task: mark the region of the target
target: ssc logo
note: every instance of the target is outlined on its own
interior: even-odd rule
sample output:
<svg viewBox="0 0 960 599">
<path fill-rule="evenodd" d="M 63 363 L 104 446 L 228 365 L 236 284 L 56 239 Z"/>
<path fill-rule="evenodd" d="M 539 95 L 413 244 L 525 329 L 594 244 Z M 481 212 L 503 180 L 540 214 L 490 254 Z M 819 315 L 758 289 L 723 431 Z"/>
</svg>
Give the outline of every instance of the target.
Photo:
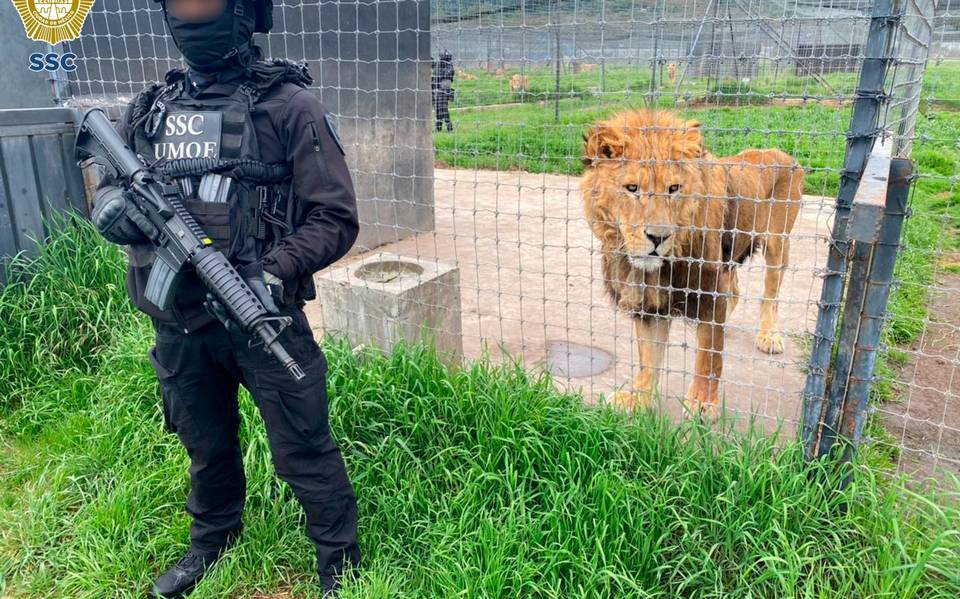
<svg viewBox="0 0 960 599">
<path fill-rule="evenodd" d="M 31 39 L 37 41 L 42 41 L 52 44 L 75 39 L 79 37 L 82 26 L 95 0 L 11 0 L 20 16 L 27 36 Z"/>
<path fill-rule="evenodd" d="M 78 57 L 73 53 L 64 53 L 62 56 L 55 53 L 42 53 L 38 52 L 30 55 L 29 62 L 29 69 L 35 72 L 44 71 L 54 71 L 61 69 L 67 72 L 75 71 L 77 67 L 75 61 Z"/>
</svg>

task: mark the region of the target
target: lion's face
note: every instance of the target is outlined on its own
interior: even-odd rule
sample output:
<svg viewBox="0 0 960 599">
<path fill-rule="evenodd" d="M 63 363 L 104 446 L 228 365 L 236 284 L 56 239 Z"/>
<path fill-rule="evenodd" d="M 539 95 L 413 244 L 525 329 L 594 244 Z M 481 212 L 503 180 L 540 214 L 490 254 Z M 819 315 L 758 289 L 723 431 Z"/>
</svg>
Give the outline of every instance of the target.
<svg viewBox="0 0 960 599">
<path fill-rule="evenodd" d="M 596 125 L 585 138 L 585 160 L 588 165 L 581 184 L 586 214 L 605 251 L 623 255 L 634 268 L 647 272 L 659 270 L 671 257 L 688 255 L 690 235 L 694 235 L 704 203 L 696 201 L 708 195 L 701 166 L 704 151 L 698 123 L 680 120 L 668 113 L 628 112 Z"/>
</svg>

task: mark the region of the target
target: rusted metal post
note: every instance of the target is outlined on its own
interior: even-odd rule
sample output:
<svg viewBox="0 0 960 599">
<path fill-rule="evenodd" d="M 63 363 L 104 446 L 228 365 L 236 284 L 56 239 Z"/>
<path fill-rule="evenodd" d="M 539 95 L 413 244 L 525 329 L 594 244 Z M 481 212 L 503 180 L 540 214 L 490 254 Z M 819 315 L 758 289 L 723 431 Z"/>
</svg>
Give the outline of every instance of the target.
<svg viewBox="0 0 960 599">
<path fill-rule="evenodd" d="M 832 378 L 825 408 L 816 455 L 822 456 L 828 453 L 835 443 L 846 405 L 849 378 L 851 371 L 855 348 L 860 332 L 860 316 L 865 300 L 870 260 L 879 237 L 881 226 L 886 212 L 885 208 L 891 162 L 892 138 L 878 138 L 865 167 L 852 205 L 850 223 L 847 231 L 849 240 L 854 243 L 848 266 L 849 272 L 842 324 L 835 357 L 831 368 Z"/>
<path fill-rule="evenodd" d="M 843 322 L 837 344 L 836 356 L 831 367 L 832 377 L 816 455 L 823 456 L 828 454 L 835 441 L 844 410 L 848 379 L 852 365 L 854 348 L 859 331 L 859 317 L 864 302 L 869 263 L 873 245 L 859 240 L 854 245 L 848 268 L 849 272 L 847 291 L 844 306 Z"/>
<path fill-rule="evenodd" d="M 861 442 L 879 346 L 883 323 L 893 278 L 903 224 L 907 211 L 907 204 L 913 169 L 911 160 L 896 157 L 891 163 L 884 217 L 874 251 L 866 285 L 864 304 L 859 320 L 859 333 L 855 347 L 849 378 L 846 403 L 839 429 L 840 434 L 850 443 L 844 449 L 843 460 L 850 460 L 855 456 Z"/>
<path fill-rule="evenodd" d="M 833 350 L 846 275 L 848 251 L 850 242 L 847 232 L 852 204 L 869 154 L 878 135 L 877 124 L 884 101 L 884 80 L 892 58 L 890 50 L 897 23 L 890 0 L 875 0 L 852 118 L 833 227 L 831 241 L 808 369 L 808 376 L 804 392 L 801 434 L 808 458 L 816 457 L 817 453 L 820 427 L 826 396 L 827 373 Z"/>
</svg>

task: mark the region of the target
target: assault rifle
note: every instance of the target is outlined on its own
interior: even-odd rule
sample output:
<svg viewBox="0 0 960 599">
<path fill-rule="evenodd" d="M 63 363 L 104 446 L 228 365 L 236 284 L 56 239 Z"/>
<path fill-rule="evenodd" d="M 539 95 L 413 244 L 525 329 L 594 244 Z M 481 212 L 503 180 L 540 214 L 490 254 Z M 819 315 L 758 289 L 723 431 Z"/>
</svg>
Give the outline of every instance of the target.
<svg viewBox="0 0 960 599">
<path fill-rule="evenodd" d="M 81 162 L 101 164 L 109 170 L 122 188 L 130 192 L 138 209 L 154 226 L 157 232 L 151 240 L 156 248 L 156 257 L 146 285 L 145 295 L 148 300 L 162 310 L 169 309 L 175 296 L 180 275 L 191 265 L 207 289 L 226 310 L 241 329 L 262 341 L 264 350 L 274 355 L 296 381 L 306 376 L 302 369 L 279 342 L 278 336 L 292 321 L 292 317 L 272 315 L 223 254 L 212 247 L 212 241 L 183 206 L 178 186 L 143 164 L 138 156 L 125 144 L 101 109 L 93 108 L 85 113 L 80 122 L 75 145 L 76 158 Z"/>
</svg>

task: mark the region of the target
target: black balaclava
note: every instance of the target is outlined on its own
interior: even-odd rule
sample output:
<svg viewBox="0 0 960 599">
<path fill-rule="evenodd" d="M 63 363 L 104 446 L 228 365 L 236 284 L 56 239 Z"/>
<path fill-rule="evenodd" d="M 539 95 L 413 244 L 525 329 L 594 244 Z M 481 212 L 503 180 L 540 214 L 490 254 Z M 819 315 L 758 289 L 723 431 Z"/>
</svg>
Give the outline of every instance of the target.
<svg viewBox="0 0 960 599">
<path fill-rule="evenodd" d="M 252 37 L 256 22 L 254 7 L 250 0 L 227 0 L 223 14 L 212 20 L 204 22 L 185 22 L 169 14 L 166 9 L 166 2 L 163 3 L 165 21 L 177 47 L 192 70 L 202 73 L 220 73 L 248 66 L 257 57 L 253 50 Z"/>
</svg>

